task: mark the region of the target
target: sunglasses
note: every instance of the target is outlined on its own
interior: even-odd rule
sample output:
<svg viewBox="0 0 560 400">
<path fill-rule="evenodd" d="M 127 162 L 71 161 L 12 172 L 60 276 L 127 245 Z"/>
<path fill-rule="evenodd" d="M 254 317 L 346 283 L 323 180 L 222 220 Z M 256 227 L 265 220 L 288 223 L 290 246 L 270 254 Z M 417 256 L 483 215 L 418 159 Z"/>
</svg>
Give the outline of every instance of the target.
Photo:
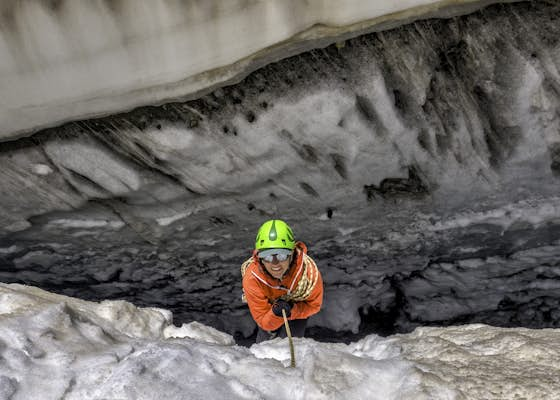
<svg viewBox="0 0 560 400">
<path fill-rule="evenodd" d="M 292 254 L 290 253 L 286 254 L 273 254 L 262 257 L 259 256 L 260 259 L 266 262 L 270 263 L 273 261 L 274 257 L 280 262 L 286 261 L 289 257 Z"/>
</svg>

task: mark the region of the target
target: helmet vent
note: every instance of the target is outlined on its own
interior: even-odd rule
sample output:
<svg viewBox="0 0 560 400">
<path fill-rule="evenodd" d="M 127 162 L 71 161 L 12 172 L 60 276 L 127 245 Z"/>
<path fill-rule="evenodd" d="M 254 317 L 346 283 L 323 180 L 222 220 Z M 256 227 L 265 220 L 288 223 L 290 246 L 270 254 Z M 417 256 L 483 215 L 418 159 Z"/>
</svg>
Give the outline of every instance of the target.
<svg viewBox="0 0 560 400">
<path fill-rule="evenodd" d="M 277 239 L 277 233 L 275 225 L 275 221 L 273 221 L 271 228 L 269 232 L 269 240 L 274 241 Z"/>
</svg>

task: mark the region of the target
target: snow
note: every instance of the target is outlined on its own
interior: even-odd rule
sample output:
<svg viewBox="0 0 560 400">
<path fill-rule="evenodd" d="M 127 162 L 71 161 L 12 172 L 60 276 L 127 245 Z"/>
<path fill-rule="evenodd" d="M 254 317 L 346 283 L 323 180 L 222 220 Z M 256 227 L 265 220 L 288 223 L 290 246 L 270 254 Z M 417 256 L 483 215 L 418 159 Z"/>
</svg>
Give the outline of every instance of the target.
<svg viewBox="0 0 560 400">
<path fill-rule="evenodd" d="M 120 221 L 95 220 L 93 219 L 73 219 L 63 218 L 61 219 L 56 219 L 48 222 L 50 225 L 68 228 L 90 228 L 109 227 L 113 229 L 118 229 L 125 225 Z"/>
<path fill-rule="evenodd" d="M 121 195 L 139 189 L 141 182 L 141 176 L 131 163 L 124 160 L 93 140 L 85 142 L 77 140 L 57 141 L 48 143 L 45 147 L 45 151 L 49 158 L 58 164 L 66 178 L 83 191 L 91 196 L 106 197 L 108 193 L 115 195 Z"/>
<path fill-rule="evenodd" d="M 0 103 L 0 123 L 3 128 L 1 138 L 14 137 L 20 133 L 74 119 L 129 110 L 137 106 L 158 103 L 194 93 L 239 77 L 259 62 L 285 56 L 287 49 L 310 48 L 313 40 L 327 39 L 334 42 L 337 35 L 356 32 L 381 23 L 404 21 L 449 7 L 449 2 L 433 0 L 370 1 L 364 0 L 322 0 L 298 1 L 272 0 L 249 2 L 238 0 L 217 0 L 173 2 L 153 1 L 139 5 L 133 0 L 122 0 L 116 8 L 107 3 L 76 0 L 69 2 L 53 3 L 48 1 L 8 2 L 0 8 L 6 20 L 0 35 L 0 91 L 9 102 Z M 453 7 L 476 5 L 478 0 L 453 1 Z"/>
<path fill-rule="evenodd" d="M 560 216 L 560 198 L 554 196 L 546 199 L 533 199 L 520 201 L 516 203 L 508 204 L 502 207 L 484 211 L 476 212 L 469 212 L 457 215 L 444 221 L 438 221 L 433 226 L 428 228 L 432 231 L 441 231 L 454 228 L 465 227 L 476 224 L 489 224 L 502 226 L 505 231 L 517 223 L 526 223 L 535 228 L 555 220 Z"/>
<path fill-rule="evenodd" d="M 4 247 L 0 248 L 0 254 L 8 254 L 13 253 L 17 251 L 17 246 L 13 245 L 9 247 Z"/>
<path fill-rule="evenodd" d="M 0 283 L 0 398 L 5 399 L 195 399 L 433 399 L 470 399 L 557 398 L 560 386 L 556 378 L 560 370 L 560 330 L 503 329 L 482 325 L 473 325 L 445 328 L 418 328 L 413 333 L 383 338 L 372 334 L 352 344 L 322 343 L 306 338 L 295 338 L 296 368 L 290 368 L 288 339 L 277 339 L 247 348 L 235 345 L 231 336 L 196 322 L 177 327 L 173 325 L 171 313 L 163 309 L 138 307 L 123 301 L 90 302 L 51 293 L 29 286 Z"/>
<path fill-rule="evenodd" d="M 35 174 L 40 175 L 48 175 L 54 172 L 52 168 L 49 166 L 45 164 L 43 164 L 37 163 L 32 166 L 32 170 Z"/>
</svg>

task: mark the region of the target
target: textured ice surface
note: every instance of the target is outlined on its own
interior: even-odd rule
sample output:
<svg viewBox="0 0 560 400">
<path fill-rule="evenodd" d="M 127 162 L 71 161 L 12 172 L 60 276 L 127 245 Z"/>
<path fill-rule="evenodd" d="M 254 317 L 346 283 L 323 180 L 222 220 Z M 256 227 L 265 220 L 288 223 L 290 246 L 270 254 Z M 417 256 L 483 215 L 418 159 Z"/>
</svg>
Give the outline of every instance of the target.
<svg viewBox="0 0 560 400">
<path fill-rule="evenodd" d="M 448 2 L 431 0 L 372 1 L 362 0 L 315 0 L 302 2 L 298 0 L 271 0 L 252 2 L 241 0 L 192 0 L 175 2 L 151 1 L 140 5 L 134 0 L 119 1 L 118 5 L 100 1 L 77 0 L 66 2 L 34 1 L 30 2 L 5 1 L 0 8 L 4 21 L 0 37 L 0 91 L 5 99 L 0 102 L 0 138 L 9 138 L 21 132 L 52 125 L 67 120 L 128 110 L 136 106 L 153 104 L 188 95 L 235 78 L 263 63 L 293 52 L 299 47 L 310 48 L 310 42 L 322 38 L 334 42 L 336 35 L 363 30 L 369 26 L 412 19 L 446 6 Z M 492 3 L 488 1 L 453 1 L 455 7 L 462 5 Z"/>
<path fill-rule="evenodd" d="M 240 298 L 239 266 L 251 253 L 256 229 L 266 218 L 285 218 L 319 264 L 327 283 L 324 311 L 311 322 L 312 327 L 347 331 L 408 332 L 418 325 L 481 322 L 503 326 L 558 327 L 559 220 L 560 126 L 558 86 L 560 8 L 556 2 L 535 1 L 497 5 L 460 18 L 423 20 L 316 49 L 262 67 L 237 84 L 216 89 L 195 100 L 146 107 L 100 119 L 77 121 L 0 145 L 0 280 L 34 285 L 89 300 L 122 299 L 144 306 L 153 305 L 173 310 L 177 322 L 198 321 L 235 335 L 249 336 L 256 328 Z M 81 3 L 50 2 L 60 13 Z M 124 0 L 112 11 L 127 15 L 129 3 Z M 21 5 L 23 12 L 43 7 L 39 2 Z"/>
</svg>

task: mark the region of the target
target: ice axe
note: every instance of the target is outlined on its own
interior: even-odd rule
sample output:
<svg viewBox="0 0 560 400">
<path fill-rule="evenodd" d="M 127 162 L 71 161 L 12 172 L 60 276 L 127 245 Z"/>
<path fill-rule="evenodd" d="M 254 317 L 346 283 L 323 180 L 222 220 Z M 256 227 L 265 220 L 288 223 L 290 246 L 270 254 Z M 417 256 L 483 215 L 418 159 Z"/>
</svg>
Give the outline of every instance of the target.
<svg viewBox="0 0 560 400">
<path fill-rule="evenodd" d="M 287 317 L 286 312 L 283 308 L 282 313 L 284 321 L 285 327 L 289 342 L 290 349 L 291 361 L 290 367 L 295 368 L 296 366 L 295 357 L 295 353 L 293 341 L 290 328 Z"/>
</svg>

